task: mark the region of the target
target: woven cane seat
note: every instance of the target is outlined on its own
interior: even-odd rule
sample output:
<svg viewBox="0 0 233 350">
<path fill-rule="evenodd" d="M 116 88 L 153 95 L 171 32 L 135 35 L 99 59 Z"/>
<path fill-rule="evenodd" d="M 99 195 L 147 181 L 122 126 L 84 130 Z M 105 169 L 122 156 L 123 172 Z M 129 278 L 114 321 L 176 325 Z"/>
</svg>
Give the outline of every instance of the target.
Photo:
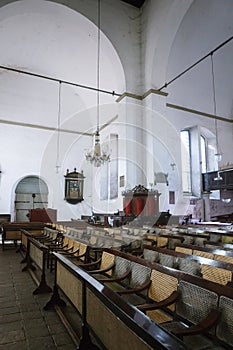
<svg viewBox="0 0 233 350">
<path fill-rule="evenodd" d="M 180 281 L 178 290 L 181 292 L 181 296 L 176 304 L 176 314 L 181 317 L 187 320 L 193 324 L 197 324 L 201 321 L 206 318 L 212 308 L 217 308 L 218 302 L 218 295 L 211 291 L 203 288 L 197 285 L 184 281 Z"/>
<path fill-rule="evenodd" d="M 151 269 L 149 267 L 133 262 L 131 264 L 131 273 L 129 285 L 130 288 L 135 288 L 140 286 L 149 281 L 151 273 Z"/>
<path fill-rule="evenodd" d="M 202 264 L 201 273 L 202 271 L 202 276 L 203 278 L 220 284 L 225 285 L 229 282 L 232 281 L 232 272 L 228 270 L 208 265 Z"/>
<path fill-rule="evenodd" d="M 190 236 L 184 236 L 184 238 L 183 243 L 186 244 L 193 244 L 194 242 L 194 237 Z"/>
<path fill-rule="evenodd" d="M 159 253 L 159 264 L 160 264 L 167 267 L 174 267 L 175 261 L 175 257 L 171 255 L 162 253 Z"/>
<path fill-rule="evenodd" d="M 233 257 L 231 256 L 227 256 L 216 254 L 214 254 L 214 259 L 220 261 L 233 264 Z"/>
<path fill-rule="evenodd" d="M 169 314 L 162 310 L 158 309 L 159 310 L 146 311 L 146 315 L 152 320 L 158 324 L 160 324 L 172 321 L 173 319 L 173 317 Z"/>
<path fill-rule="evenodd" d="M 178 258 L 177 263 L 177 268 L 182 271 L 191 274 L 201 276 L 201 265 L 198 261 L 192 260 L 188 260 L 184 258 Z"/>
<path fill-rule="evenodd" d="M 112 265 L 114 262 L 115 255 L 114 257 L 114 255 L 109 253 L 105 251 L 104 251 L 102 255 L 100 267 L 100 271 L 101 269 L 105 269 Z M 110 270 L 105 273 L 111 276 L 112 274 L 112 270 Z"/>
<path fill-rule="evenodd" d="M 185 254 L 189 254 L 192 255 L 192 249 L 190 248 L 183 247 L 179 246 L 178 245 L 175 249 L 176 252 L 180 252 Z"/>
<path fill-rule="evenodd" d="M 217 325 L 216 332 L 217 337 L 224 342 L 229 345 L 233 347 L 233 299 L 223 296 L 220 297 L 219 307 L 221 311 L 221 314 L 220 321 Z"/>
<path fill-rule="evenodd" d="M 166 247 L 168 243 L 168 238 L 166 237 L 159 236 L 157 239 L 157 247 Z"/>
<path fill-rule="evenodd" d="M 193 255 L 194 255 L 206 258 L 211 259 L 213 260 L 214 258 L 214 254 L 207 252 L 199 250 L 195 250 L 197 249 L 193 250 Z"/>
<path fill-rule="evenodd" d="M 159 258 L 159 252 L 155 251 L 151 249 L 144 248 L 143 251 L 143 255 L 144 259 L 150 262 L 157 262 Z"/>
<path fill-rule="evenodd" d="M 84 255 L 82 258 L 79 258 L 84 261 L 85 259 L 85 253 L 86 255 L 87 249 L 87 245 L 83 243 L 80 243 L 79 246 L 79 255 Z"/>
<path fill-rule="evenodd" d="M 148 293 L 148 298 L 154 301 L 158 302 L 163 300 L 170 296 L 173 292 L 177 290 L 178 284 L 178 280 L 174 277 L 156 270 L 152 270 L 151 277 L 151 284 Z M 163 310 L 157 309 L 159 310 L 151 310 L 146 311 L 146 313 L 151 319 L 157 323 L 162 323 L 170 321 L 172 321 L 173 317 L 167 312 Z M 171 305 L 167 307 L 172 311 L 176 308 L 174 304 Z"/>
</svg>

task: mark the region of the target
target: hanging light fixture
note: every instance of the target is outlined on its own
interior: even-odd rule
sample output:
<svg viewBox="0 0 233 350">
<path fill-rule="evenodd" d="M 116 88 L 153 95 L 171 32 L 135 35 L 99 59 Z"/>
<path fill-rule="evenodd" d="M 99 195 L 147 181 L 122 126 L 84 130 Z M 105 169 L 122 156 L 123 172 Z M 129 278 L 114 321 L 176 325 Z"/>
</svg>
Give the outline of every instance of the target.
<svg viewBox="0 0 233 350">
<path fill-rule="evenodd" d="M 218 163 L 218 165 L 221 160 L 221 154 L 219 151 L 218 135 L 218 131 L 216 114 L 216 101 L 215 84 L 214 70 L 213 61 L 213 53 L 211 53 L 211 62 L 212 78 L 213 96 L 214 108 L 215 124 L 216 142 L 216 152 L 215 156 Z M 222 176 L 221 176 L 219 171 L 218 170 L 217 175 L 214 179 L 214 181 L 221 181 L 223 180 Z"/>
<path fill-rule="evenodd" d="M 100 0 L 98 0 L 98 28 L 97 49 L 97 124 L 96 131 L 94 136 L 95 138 L 94 149 L 86 153 L 86 160 L 88 161 L 96 167 L 98 167 L 104 164 L 105 163 L 110 161 L 110 154 L 109 154 L 105 151 L 101 150 L 100 139 L 99 117 L 100 105 L 100 93 L 99 89 L 100 85 Z"/>
<path fill-rule="evenodd" d="M 213 95 L 214 111 L 215 121 L 215 125 L 216 143 L 216 151 L 215 156 L 218 163 L 221 161 L 222 154 L 220 153 L 219 148 L 218 134 L 217 119 L 216 114 L 217 116 L 216 105 L 216 99 L 215 82 L 214 72 L 213 57 L 213 53 L 211 53 L 211 60 L 212 78 Z"/>
<path fill-rule="evenodd" d="M 57 125 L 57 146 L 56 153 L 57 151 L 56 158 L 56 163 L 55 167 L 56 169 L 56 173 L 59 173 L 59 168 L 61 167 L 60 162 L 60 137 L 61 119 L 61 87 L 62 82 L 60 81 L 59 80 L 58 97 L 58 108 Z"/>
</svg>

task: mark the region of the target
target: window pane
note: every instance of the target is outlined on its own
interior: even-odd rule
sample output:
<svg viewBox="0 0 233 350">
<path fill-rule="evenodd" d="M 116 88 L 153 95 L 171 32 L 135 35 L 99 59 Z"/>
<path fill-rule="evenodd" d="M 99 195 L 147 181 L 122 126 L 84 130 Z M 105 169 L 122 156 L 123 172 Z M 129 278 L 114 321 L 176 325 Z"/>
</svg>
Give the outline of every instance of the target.
<svg viewBox="0 0 233 350">
<path fill-rule="evenodd" d="M 204 137 L 202 135 L 200 139 L 201 145 L 201 167 L 202 173 L 206 173 L 207 171 L 206 154 L 206 142 Z"/>
<path fill-rule="evenodd" d="M 189 132 L 188 130 L 184 130 L 180 132 L 181 142 L 181 153 L 182 173 L 182 180 L 183 192 L 191 192 L 191 171 L 190 152 L 190 137 Z"/>
</svg>

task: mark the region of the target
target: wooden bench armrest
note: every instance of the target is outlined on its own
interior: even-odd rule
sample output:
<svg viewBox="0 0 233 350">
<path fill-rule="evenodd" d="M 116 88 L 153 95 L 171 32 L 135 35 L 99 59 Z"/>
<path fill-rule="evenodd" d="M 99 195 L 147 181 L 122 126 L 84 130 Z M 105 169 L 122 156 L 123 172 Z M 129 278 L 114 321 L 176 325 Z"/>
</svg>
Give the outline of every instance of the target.
<svg viewBox="0 0 233 350">
<path fill-rule="evenodd" d="M 113 269 L 115 265 L 115 262 L 112 263 L 112 264 L 107 267 L 103 269 L 94 270 L 88 271 L 92 274 L 95 274 L 108 272 L 109 271 Z"/>
<path fill-rule="evenodd" d="M 61 251 L 60 252 L 61 254 L 69 256 L 73 256 L 73 255 L 78 253 L 79 252 L 79 248 L 74 251 L 70 252 L 69 250 Z"/>
<path fill-rule="evenodd" d="M 87 269 L 90 267 L 96 266 L 96 265 L 100 264 L 101 260 L 101 258 L 99 258 L 99 259 L 90 263 L 88 263 L 82 264 L 82 268 Z"/>
<path fill-rule="evenodd" d="M 116 292 L 121 295 L 126 294 L 131 294 L 140 292 L 148 288 L 149 288 L 150 284 L 151 284 L 151 280 L 150 280 L 146 282 L 140 286 L 135 288 L 129 289 L 125 289 L 118 291 Z"/>
<path fill-rule="evenodd" d="M 51 249 L 55 248 L 60 249 L 66 248 L 68 245 L 63 246 L 62 243 L 52 243 L 54 244 L 50 244 L 46 245 L 47 247 Z"/>
<path fill-rule="evenodd" d="M 84 254 L 78 255 L 71 255 L 70 254 L 69 259 L 74 259 L 79 260 L 81 258 L 86 256 L 87 254 L 87 252 L 82 253 Z"/>
<path fill-rule="evenodd" d="M 212 309 L 211 311 L 206 318 L 199 323 L 195 325 L 189 327 L 182 330 L 172 330 L 172 333 L 178 337 L 182 338 L 184 336 L 195 335 L 200 334 L 208 330 L 216 324 L 220 316 L 220 310 L 216 309 Z"/>
<path fill-rule="evenodd" d="M 131 269 L 128 270 L 123 274 L 120 276 L 113 278 L 109 277 L 111 278 L 98 278 L 98 280 L 104 283 L 112 282 L 116 282 L 124 280 L 124 279 L 130 275 L 131 271 Z"/>
<path fill-rule="evenodd" d="M 158 302 L 154 302 L 150 303 L 137 305 L 136 307 L 140 310 L 144 312 L 145 311 L 154 310 L 169 306 L 170 305 L 176 302 L 180 296 L 180 293 L 177 291 L 173 291 L 170 296 Z"/>
<path fill-rule="evenodd" d="M 58 246 L 54 245 L 47 247 L 50 249 L 52 249 L 59 252 L 59 253 L 63 251 L 66 252 L 66 251 L 69 252 L 72 248 L 73 250 L 73 247 L 67 248 L 68 246 L 68 244 L 64 246 Z"/>
</svg>

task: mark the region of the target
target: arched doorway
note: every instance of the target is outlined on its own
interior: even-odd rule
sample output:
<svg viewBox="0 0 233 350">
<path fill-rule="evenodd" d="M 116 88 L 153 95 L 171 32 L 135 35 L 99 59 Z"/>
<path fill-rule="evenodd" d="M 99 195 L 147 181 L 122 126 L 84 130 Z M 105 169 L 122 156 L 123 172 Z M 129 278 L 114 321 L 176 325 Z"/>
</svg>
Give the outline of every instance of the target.
<svg viewBox="0 0 233 350">
<path fill-rule="evenodd" d="M 29 221 L 29 215 L 31 209 L 40 208 L 47 208 L 48 204 L 48 188 L 46 183 L 42 179 L 37 176 L 27 176 L 20 181 L 17 186 L 15 192 L 15 222 L 25 222 Z"/>
</svg>

